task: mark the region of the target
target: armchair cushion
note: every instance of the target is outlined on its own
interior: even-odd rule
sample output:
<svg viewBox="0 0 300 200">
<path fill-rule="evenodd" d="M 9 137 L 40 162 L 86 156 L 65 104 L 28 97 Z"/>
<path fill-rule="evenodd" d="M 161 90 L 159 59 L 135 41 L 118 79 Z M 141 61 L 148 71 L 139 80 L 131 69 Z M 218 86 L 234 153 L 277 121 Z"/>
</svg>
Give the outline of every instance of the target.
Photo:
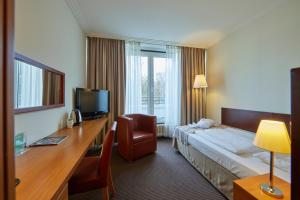
<svg viewBox="0 0 300 200">
<path fill-rule="evenodd" d="M 151 133 L 146 132 L 142 131 L 134 131 L 133 134 L 133 143 L 145 142 L 152 141 L 153 139 L 153 134 Z"/>
</svg>

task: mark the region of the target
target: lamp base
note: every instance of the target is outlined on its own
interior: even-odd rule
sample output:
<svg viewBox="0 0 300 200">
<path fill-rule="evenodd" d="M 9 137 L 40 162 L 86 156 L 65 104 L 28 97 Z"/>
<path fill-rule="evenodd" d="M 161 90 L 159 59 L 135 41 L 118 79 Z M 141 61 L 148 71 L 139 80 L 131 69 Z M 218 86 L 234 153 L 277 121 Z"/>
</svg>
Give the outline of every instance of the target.
<svg viewBox="0 0 300 200">
<path fill-rule="evenodd" d="M 260 185 L 260 189 L 266 194 L 275 198 L 281 199 L 282 197 L 283 199 L 283 194 L 281 190 L 276 187 L 273 186 L 272 188 L 269 186 L 270 185 L 265 183 Z"/>
</svg>

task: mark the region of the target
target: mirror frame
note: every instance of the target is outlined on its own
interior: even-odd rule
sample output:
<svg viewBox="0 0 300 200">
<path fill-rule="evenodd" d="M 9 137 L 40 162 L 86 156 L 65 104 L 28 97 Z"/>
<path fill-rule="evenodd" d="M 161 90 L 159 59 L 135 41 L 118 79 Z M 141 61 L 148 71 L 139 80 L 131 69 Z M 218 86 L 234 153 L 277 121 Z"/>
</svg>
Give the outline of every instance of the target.
<svg viewBox="0 0 300 200">
<path fill-rule="evenodd" d="M 54 108 L 63 107 L 65 106 L 65 73 L 62 72 L 50 67 L 45 65 L 30 58 L 22 55 L 18 53 L 15 53 L 15 55 L 14 59 L 20 61 L 21 61 L 39 68 L 45 70 L 52 72 L 61 76 L 62 76 L 62 80 L 61 101 L 62 102 L 61 104 L 57 104 L 42 106 L 31 107 L 23 108 L 14 108 L 14 114 L 16 114 L 32 112 L 50 109 Z"/>
</svg>

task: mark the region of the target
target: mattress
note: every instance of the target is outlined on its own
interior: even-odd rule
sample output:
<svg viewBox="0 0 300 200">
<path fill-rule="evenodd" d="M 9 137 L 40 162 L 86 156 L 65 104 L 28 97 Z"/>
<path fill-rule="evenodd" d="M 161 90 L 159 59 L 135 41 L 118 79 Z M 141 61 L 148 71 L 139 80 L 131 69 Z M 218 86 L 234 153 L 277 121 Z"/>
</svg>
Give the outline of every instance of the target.
<svg viewBox="0 0 300 200">
<path fill-rule="evenodd" d="M 247 153 L 240 155 L 235 154 L 223 148 L 208 140 L 203 136 L 201 134 L 201 130 L 191 129 L 186 126 L 177 129 L 177 135 L 174 135 L 185 145 L 190 145 L 194 148 L 200 152 L 204 154 L 212 160 L 216 162 L 236 176 L 241 178 L 263 174 L 269 173 L 269 165 L 265 163 L 261 160 L 259 158 L 255 157 L 255 153 Z M 274 174 L 279 177 L 288 182 L 290 182 L 290 174 L 289 170 L 282 170 L 275 167 L 274 170 Z M 254 133 L 249 133 L 248 131 L 244 131 L 239 129 L 235 129 L 241 132 L 254 135 Z M 236 138 L 232 138 L 233 140 Z"/>
</svg>

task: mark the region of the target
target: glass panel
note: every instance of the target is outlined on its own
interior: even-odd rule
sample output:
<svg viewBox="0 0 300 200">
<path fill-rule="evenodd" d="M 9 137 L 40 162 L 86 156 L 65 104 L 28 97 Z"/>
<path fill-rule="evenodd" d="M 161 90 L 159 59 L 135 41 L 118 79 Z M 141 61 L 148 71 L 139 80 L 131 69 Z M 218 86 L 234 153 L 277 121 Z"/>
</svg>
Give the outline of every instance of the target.
<svg viewBox="0 0 300 200">
<path fill-rule="evenodd" d="M 42 69 L 23 62 L 16 60 L 15 61 L 15 108 L 22 108 L 31 107 L 42 106 L 43 98 L 43 71 Z"/>
<path fill-rule="evenodd" d="M 157 117 L 157 121 L 158 123 L 162 123 L 164 122 L 165 114 L 165 84 L 166 62 L 166 58 L 156 57 L 155 56 L 153 60 L 154 80 L 154 115 L 158 116 Z"/>
<path fill-rule="evenodd" d="M 142 76 L 142 113 L 147 114 L 149 109 L 148 107 L 149 103 L 149 85 L 148 78 L 149 80 L 148 73 L 148 57 L 143 57 L 141 58 Z"/>
</svg>

